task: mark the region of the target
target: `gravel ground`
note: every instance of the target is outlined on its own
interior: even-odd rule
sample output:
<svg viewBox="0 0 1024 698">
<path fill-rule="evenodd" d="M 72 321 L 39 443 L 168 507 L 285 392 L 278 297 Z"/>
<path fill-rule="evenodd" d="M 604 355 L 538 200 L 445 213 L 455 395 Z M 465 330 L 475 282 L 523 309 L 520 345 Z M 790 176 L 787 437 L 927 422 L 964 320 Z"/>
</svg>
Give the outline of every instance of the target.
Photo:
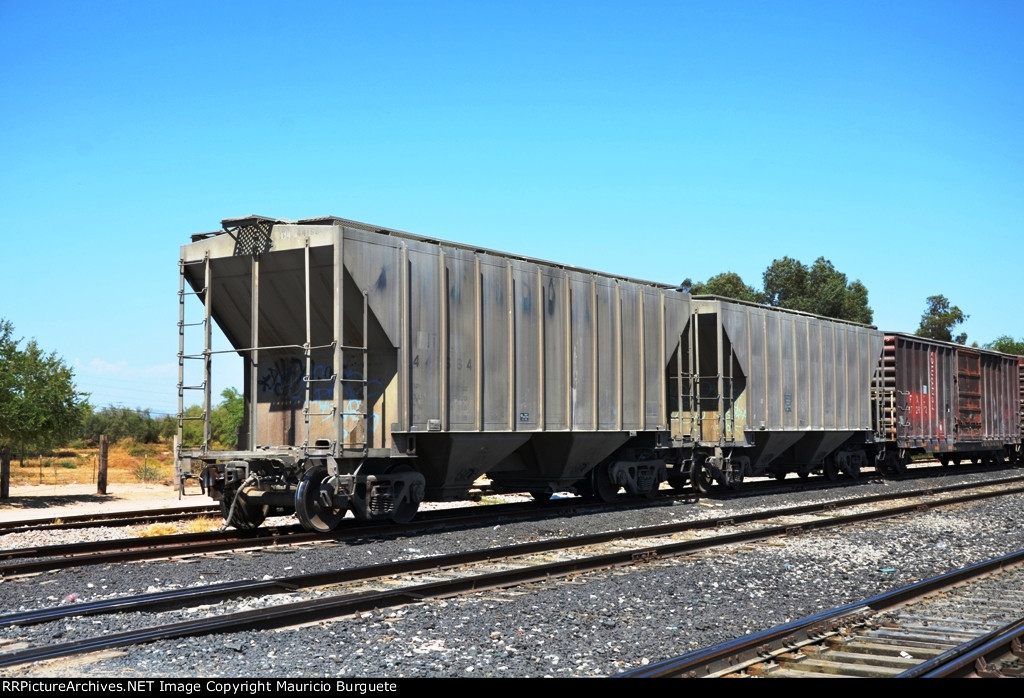
<svg viewBox="0 0 1024 698">
<path fill-rule="evenodd" d="M 168 641 L 93 656 L 1 671 L 0 676 L 101 677 L 532 677 L 605 676 L 851 602 L 1024 547 L 1022 494 L 865 525 L 853 530 L 812 532 L 786 539 L 555 580 L 509 590 L 484 592 L 455 600 L 426 602 L 298 628 Z M 235 579 L 296 574 L 559 536 L 705 517 L 923 486 L 922 480 L 867 482 L 821 494 L 798 493 L 659 505 L 632 511 L 619 511 L 391 539 L 233 554 L 185 562 L 151 562 L 81 569 L 0 582 L 0 605 L 10 611 L 83 601 L 174 587 L 208 584 Z M 155 623 L 153 617 L 134 614 L 0 630 L 0 650 L 17 642 L 66 642 L 83 633 L 112 632 Z M 160 622 L 276 602 L 280 600 L 237 600 L 211 607 L 160 614 Z M 939 484 L 984 479 L 977 475 L 947 475 Z M 3 536 L 0 548 L 13 547 L 11 536 Z"/>
</svg>

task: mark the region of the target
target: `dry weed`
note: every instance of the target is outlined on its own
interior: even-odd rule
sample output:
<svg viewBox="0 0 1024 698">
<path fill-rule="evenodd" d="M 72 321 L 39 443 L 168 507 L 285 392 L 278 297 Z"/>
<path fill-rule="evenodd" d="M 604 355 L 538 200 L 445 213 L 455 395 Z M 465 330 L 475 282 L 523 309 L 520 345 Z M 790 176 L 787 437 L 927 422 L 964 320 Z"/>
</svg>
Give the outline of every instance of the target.
<svg viewBox="0 0 1024 698">
<path fill-rule="evenodd" d="M 169 523 L 154 523 L 145 528 L 140 534 L 140 537 L 153 537 L 171 535 L 178 533 L 177 527 Z"/>
<path fill-rule="evenodd" d="M 184 527 L 185 532 L 192 533 L 199 533 L 218 530 L 223 526 L 223 520 L 206 516 L 202 516 L 185 522 Z"/>
</svg>

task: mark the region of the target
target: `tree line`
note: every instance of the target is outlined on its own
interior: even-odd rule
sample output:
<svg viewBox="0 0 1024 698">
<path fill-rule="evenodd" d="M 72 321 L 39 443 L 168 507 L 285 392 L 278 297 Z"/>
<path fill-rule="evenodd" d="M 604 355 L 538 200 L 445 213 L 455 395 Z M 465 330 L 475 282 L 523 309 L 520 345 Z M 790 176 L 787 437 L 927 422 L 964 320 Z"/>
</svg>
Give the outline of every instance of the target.
<svg viewBox="0 0 1024 698">
<path fill-rule="evenodd" d="M 153 416 L 149 409 L 132 409 L 120 406 L 94 407 L 89 402 L 88 395 L 78 390 L 74 382 L 73 370 L 54 352 L 45 352 L 36 341 L 17 338 L 11 321 L 0 319 L 0 449 L 8 448 L 15 458 L 51 452 L 55 448 L 68 445 L 95 446 L 104 433 L 111 442 L 130 440 L 140 443 L 153 443 L 172 439 L 177 432 L 178 420 L 176 415 Z M 219 447 L 234 448 L 244 413 L 243 397 L 232 387 L 222 392 L 221 401 L 211 412 L 212 439 Z M 201 444 L 203 436 L 202 414 L 202 406 L 193 406 L 186 409 L 183 431 L 185 444 Z"/>
<path fill-rule="evenodd" d="M 775 261 L 764 271 L 762 290 L 746 284 L 736 272 L 726 272 L 712 277 L 705 282 L 694 282 L 688 278 L 679 286 L 682 290 L 698 295 L 711 294 L 766 305 L 867 324 L 872 322 L 873 312 L 868 303 L 868 290 L 859 280 L 848 281 L 847 276 L 836 269 L 829 260 L 819 257 L 810 267 L 793 258 L 786 257 Z"/>
<path fill-rule="evenodd" d="M 78 438 L 84 445 L 91 446 L 98 443 L 100 435 L 106 435 L 111 442 L 130 440 L 140 443 L 155 443 L 172 439 L 177 434 L 178 420 L 176 415 L 153 416 L 149 409 L 135 409 L 113 405 L 97 409 L 90 408 L 82 423 Z M 244 416 L 244 399 L 236 389 L 228 388 L 221 392 L 221 402 L 211 409 L 211 437 L 215 444 L 224 448 L 235 448 L 237 444 L 237 435 Z M 194 405 L 184 411 L 183 440 L 186 445 L 199 445 L 203 439 L 202 406 Z"/>
<path fill-rule="evenodd" d="M 849 281 L 847 276 L 835 268 L 831 261 L 821 256 L 810 266 L 788 256 L 773 261 L 763 274 L 761 290 L 749 285 L 736 272 L 725 272 L 711 277 L 705 282 L 694 282 L 688 277 L 678 288 L 696 295 L 716 295 L 764 305 L 812 313 L 818 315 L 871 325 L 873 312 L 868 302 L 868 289 L 858 280 Z M 925 298 L 925 306 L 916 335 L 937 340 L 966 344 L 968 335 L 955 329 L 970 317 L 941 294 Z M 1024 340 L 1016 340 L 1008 335 L 1004 335 L 982 346 L 988 349 L 1016 355 L 1024 355 Z M 971 346 L 979 347 L 976 341 Z"/>
<path fill-rule="evenodd" d="M 59 431 L 50 431 L 44 422 L 37 430 L 28 425 L 11 426 L 18 420 L 13 416 L 0 416 L 0 424 L 10 436 L 0 439 L 0 447 L 7 446 L 15 459 L 48 453 L 57 447 L 68 446 L 88 448 L 97 446 L 101 435 L 106 435 L 111 443 L 126 441 L 142 444 L 169 442 L 177 435 L 178 420 L 176 415 L 155 415 L 148 409 L 109 405 L 100 409 L 84 401 L 78 405 L 78 414 L 67 422 L 67 428 Z M 221 400 L 211 411 L 211 439 L 215 448 L 237 448 L 238 432 L 244 417 L 244 403 L 241 394 L 232 388 L 222 391 Z M 196 405 L 185 409 L 182 435 L 185 446 L 198 447 L 203 439 L 202 406 Z M 40 405 L 35 410 L 45 411 L 45 405 Z"/>
</svg>

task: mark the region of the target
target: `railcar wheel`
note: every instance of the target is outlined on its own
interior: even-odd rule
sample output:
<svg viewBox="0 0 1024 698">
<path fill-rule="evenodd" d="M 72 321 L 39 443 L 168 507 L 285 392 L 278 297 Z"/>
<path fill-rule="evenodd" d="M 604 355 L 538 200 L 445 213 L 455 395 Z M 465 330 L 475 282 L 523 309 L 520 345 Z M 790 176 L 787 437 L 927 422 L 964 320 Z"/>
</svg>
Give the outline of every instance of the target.
<svg viewBox="0 0 1024 698">
<path fill-rule="evenodd" d="M 607 468 L 604 464 L 600 464 L 592 470 L 592 488 L 595 498 L 600 501 L 608 503 L 614 502 L 617 498 L 620 486 L 612 482 Z"/>
<path fill-rule="evenodd" d="M 832 456 L 827 456 L 824 461 L 823 466 L 823 472 L 826 479 L 833 482 L 838 479 L 840 472 L 838 464 Z"/>
<path fill-rule="evenodd" d="M 705 456 L 700 454 L 694 454 L 690 468 L 690 479 L 691 485 L 699 494 L 704 495 L 709 494 L 713 480 L 705 465 Z"/>
<path fill-rule="evenodd" d="M 738 490 L 742 485 L 745 476 L 744 469 L 740 466 L 736 466 L 738 470 L 729 474 L 727 485 L 730 490 Z"/>
<path fill-rule="evenodd" d="M 669 471 L 668 484 L 675 490 L 680 490 L 686 487 L 689 483 L 689 471 L 684 472 L 678 472 L 678 468 Z"/>
<path fill-rule="evenodd" d="M 240 530 L 248 530 L 258 528 L 265 519 L 269 509 L 268 505 L 261 505 L 249 501 L 244 492 L 238 492 L 238 490 L 229 490 L 224 493 L 224 499 L 220 502 L 222 514 L 225 520 L 226 524 Z M 232 513 L 231 508 L 234 502 L 234 510 Z"/>
<path fill-rule="evenodd" d="M 531 490 L 529 493 L 532 498 L 537 501 L 548 501 L 553 497 L 553 492 L 548 491 L 544 490 Z"/>
<path fill-rule="evenodd" d="M 950 459 L 948 456 L 942 455 L 944 456 L 939 456 L 938 460 L 943 467 L 948 467 L 950 464 Z"/>
<path fill-rule="evenodd" d="M 573 487 L 577 495 L 586 499 L 593 499 L 595 496 L 593 490 L 592 479 L 589 473 L 586 477 L 576 482 Z"/>
<path fill-rule="evenodd" d="M 896 451 L 889 451 L 886 455 L 885 462 L 888 469 L 893 473 L 897 475 L 902 475 L 906 473 L 908 459 L 905 457 L 901 457 Z"/>
<path fill-rule="evenodd" d="M 395 504 L 390 518 L 394 523 L 401 524 L 409 523 L 414 517 L 418 511 L 419 503 L 411 498 L 407 498 L 400 502 Z M 388 474 L 410 472 L 415 472 L 412 468 L 403 464 L 391 466 L 386 472 Z"/>
<path fill-rule="evenodd" d="M 298 485 L 295 495 L 295 506 L 296 514 L 305 529 L 320 532 L 328 532 L 334 530 L 345 516 L 347 508 L 326 508 L 321 498 L 321 491 L 326 489 L 329 496 L 334 493 L 325 482 L 328 476 L 328 471 L 326 465 L 316 465 L 305 472 Z"/>
<path fill-rule="evenodd" d="M 788 471 L 781 472 L 774 472 L 770 474 L 771 477 L 779 481 L 783 481 L 788 475 Z"/>
</svg>

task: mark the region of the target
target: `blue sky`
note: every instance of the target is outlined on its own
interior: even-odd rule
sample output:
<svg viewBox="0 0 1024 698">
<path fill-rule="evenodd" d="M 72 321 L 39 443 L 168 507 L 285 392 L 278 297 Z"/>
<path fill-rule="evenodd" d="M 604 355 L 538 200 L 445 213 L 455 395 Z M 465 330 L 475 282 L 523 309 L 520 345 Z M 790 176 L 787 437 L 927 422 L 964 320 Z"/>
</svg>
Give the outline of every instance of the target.
<svg viewBox="0 0 1024 698">
<path fill-rule="evenodd" d="M 177 410 L 177 249 L 192 233 L 218 229 L 220 219 L 253 213 L 291 219 L 331 214 L 422 234 L 669 284 L 732 270 L 757 287 L 767 265 L 787 254 L 809 264 L 821 255 L 868 288 L 876 324 L 886 330 L 915 331 L 928 295 L 943 294 L 971 316 L 961 329 L 981 344 L 1004 334 L 1024 338 L 1018 293 L 1024 251 L 1024 2 L 347 2 L 157 2 L 0 0 L 0 216 L 4 221 L 0 311 L 20 335 L 64 356 L 93 404 Z"/>
</svg>

